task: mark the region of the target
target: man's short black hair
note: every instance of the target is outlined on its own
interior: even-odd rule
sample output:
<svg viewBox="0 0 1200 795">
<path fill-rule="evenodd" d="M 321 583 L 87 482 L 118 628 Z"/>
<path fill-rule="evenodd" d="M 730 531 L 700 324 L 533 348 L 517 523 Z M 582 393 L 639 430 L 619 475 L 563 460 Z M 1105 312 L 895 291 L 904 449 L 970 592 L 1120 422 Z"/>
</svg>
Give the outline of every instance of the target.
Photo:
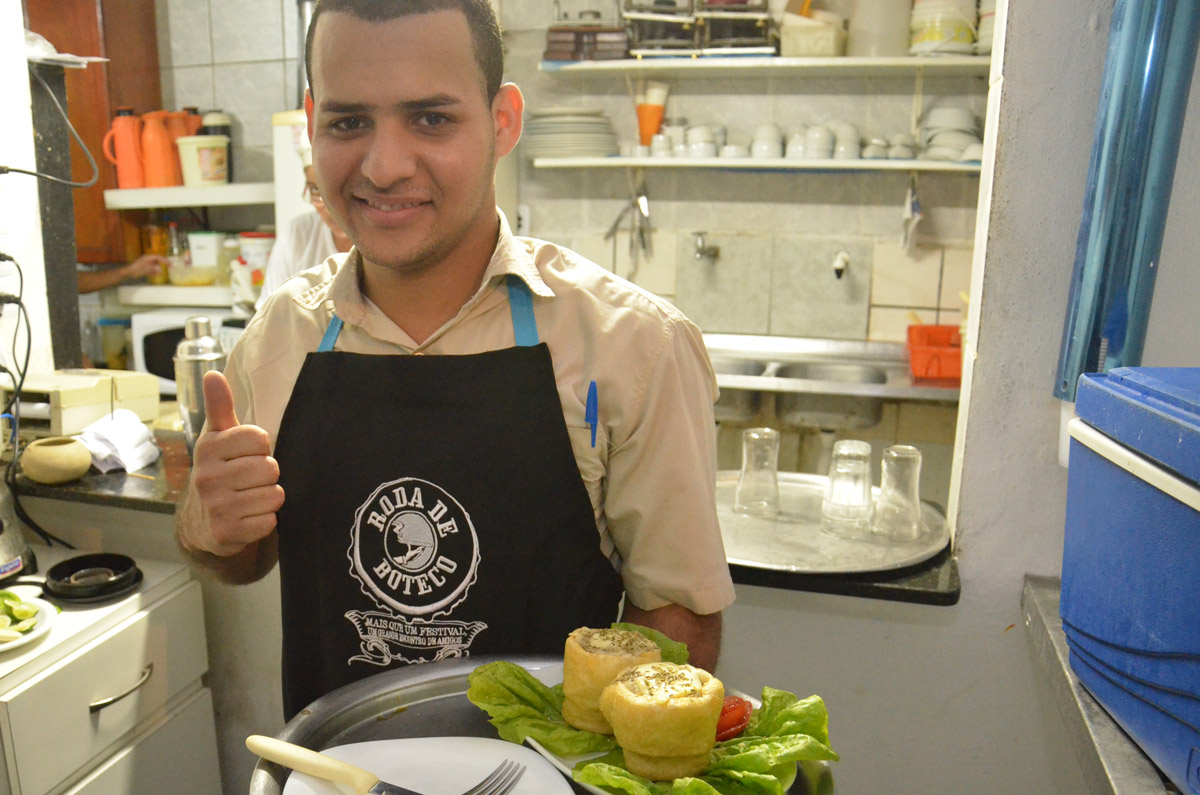
<svg viewBox="0 0 1200 795">
<path fill-rule="evenodd" d="M 344 13 L 366 21 L 377 22 L 393 20 L 405 16 L 446 10 L 459 11 L 464 14 L 473 40 L 476 60 L 484 79 L 486 98 L 490 104 L 498 92 L 502 81 L 504 65 L 502 40 L 498 22 L 489 0 L 318 0 L 306 35 L 305 56 L 306 74 L 309 86 L 312 86 L 313 39 L 318 20 L 324 11 Z"/>
</svg>

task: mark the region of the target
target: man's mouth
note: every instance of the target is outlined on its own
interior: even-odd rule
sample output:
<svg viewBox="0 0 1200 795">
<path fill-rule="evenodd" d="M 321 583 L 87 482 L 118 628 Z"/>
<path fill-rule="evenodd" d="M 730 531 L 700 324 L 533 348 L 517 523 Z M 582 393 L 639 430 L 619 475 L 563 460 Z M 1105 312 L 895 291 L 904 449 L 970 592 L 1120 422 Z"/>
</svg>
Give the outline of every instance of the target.
<svg viewBox="0 0 1200 795">
<path fill-rule="evenodd" d="M 359 197 L 358 200 L 373 209 L 385 212 L 391 212 L 404 210 L 414 208 L 427 203 L 423 200 L 387 200 Z"/>
</svg>

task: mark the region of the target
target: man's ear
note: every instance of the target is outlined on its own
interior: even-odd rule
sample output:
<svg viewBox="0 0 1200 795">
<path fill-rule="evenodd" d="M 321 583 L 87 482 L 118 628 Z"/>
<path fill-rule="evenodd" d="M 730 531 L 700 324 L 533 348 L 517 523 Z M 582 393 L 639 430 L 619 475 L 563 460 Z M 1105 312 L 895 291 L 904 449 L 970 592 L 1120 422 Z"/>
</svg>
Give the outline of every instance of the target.
<svg viewBox="0 0 1200 795">
<path fill-rule="evenodd" d="M 314 103 L 311 89 L 306 89 L 304 99 L 304 109 L 306 114 L 307 126 L 307 133 L 310 144 L 313 138 L 314 124 Z"/>
<path fill-rule="evenodd" d="M 518 87 L 512 83 L 502 85 L 492 103 L 492 114 L 494 123 L 495 143 L 495 156 L 499 158 L 509 154 L 516 146 L 519 141 L 523 125 L 524 99 Z"/>
</svg>

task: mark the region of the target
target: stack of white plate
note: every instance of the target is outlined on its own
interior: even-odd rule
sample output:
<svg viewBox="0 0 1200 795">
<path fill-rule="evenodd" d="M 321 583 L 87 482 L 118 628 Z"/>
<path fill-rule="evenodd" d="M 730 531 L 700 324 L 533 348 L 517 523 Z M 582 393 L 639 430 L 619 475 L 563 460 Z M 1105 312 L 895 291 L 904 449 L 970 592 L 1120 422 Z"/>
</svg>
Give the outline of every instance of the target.
<svg viewBox="0 0 1200 795">
<path fill-rule="evenodd" d="M 920 129 L 920 146 L 919 159 L 945 161 L 979 161 L 982 155 L 982 144 L 979 133 L 978 120 L 969 108 L 957 106 L 940 106 L 929 110 Z"/>
<path fill-rule="evenodd" d="M 530 159 L 542 157 L 590 157 L 615 155 L 618 151 L 617 137 L 610 120 L 597 108 L 554 107 L 527 111 L 527 117 L 522 138 L 523 151 Z"/>
</svg>

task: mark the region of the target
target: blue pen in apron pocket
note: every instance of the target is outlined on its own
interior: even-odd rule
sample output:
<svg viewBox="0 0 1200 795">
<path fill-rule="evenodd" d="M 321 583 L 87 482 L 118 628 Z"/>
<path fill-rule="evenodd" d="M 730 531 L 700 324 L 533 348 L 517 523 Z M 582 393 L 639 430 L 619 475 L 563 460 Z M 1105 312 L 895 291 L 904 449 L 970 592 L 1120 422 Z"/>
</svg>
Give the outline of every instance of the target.
<svg viewBox="0 0 1200 795">
<path fill-rule="evenodd" d="M 598 404 L 597 385 L 595 380 L 592 380 L 589 385 L 585 407 L 585 422 L 591 427 L 591 445 L 594 449 L 596 445 L 596 440 L 598 420 Z"/>
</svg>

